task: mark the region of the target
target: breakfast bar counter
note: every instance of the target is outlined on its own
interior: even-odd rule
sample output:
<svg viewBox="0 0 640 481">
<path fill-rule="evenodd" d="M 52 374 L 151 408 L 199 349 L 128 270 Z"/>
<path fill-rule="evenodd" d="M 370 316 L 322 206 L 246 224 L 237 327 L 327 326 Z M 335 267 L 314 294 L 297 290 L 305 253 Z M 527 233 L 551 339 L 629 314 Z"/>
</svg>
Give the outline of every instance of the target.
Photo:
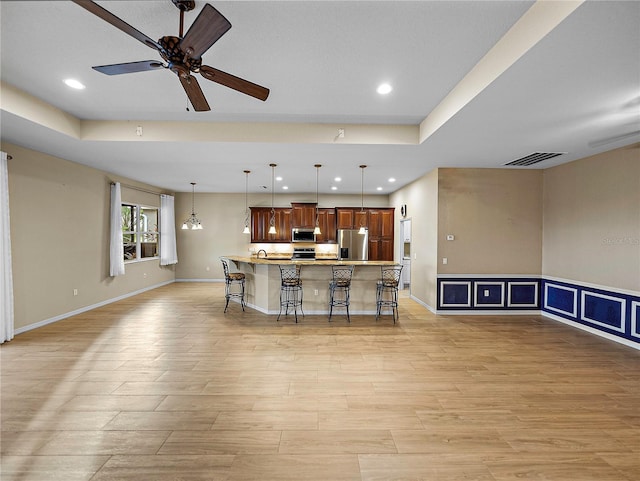
<svg viewBox="0 0 640 481">
<path fill-rule="evenodd" d="M 376 283 L 381 274 L 381 266 L 397 264 L 392 261 L 361 261 L 324 258 L 298 260 L 274 257 L 267 258 L 228 256 L 246 276 L 245 299 L 247 306 L 268 314 L 278 314 L 280 310 L 280 272 L 279 265 L 288 265 L 297 264 L 301 266 L 301 277 L 304 294 L 303 301 L 303 310 L 306 315 L 329 314 L 329 282 L 332 277 L 331 265 L 355 265 L 351 284 L 350 311 L 352 315 L 357 314 L 376 315 Z M 333 320 L 343 319 L 344 309 L 334 308 Z"/>
</svg>

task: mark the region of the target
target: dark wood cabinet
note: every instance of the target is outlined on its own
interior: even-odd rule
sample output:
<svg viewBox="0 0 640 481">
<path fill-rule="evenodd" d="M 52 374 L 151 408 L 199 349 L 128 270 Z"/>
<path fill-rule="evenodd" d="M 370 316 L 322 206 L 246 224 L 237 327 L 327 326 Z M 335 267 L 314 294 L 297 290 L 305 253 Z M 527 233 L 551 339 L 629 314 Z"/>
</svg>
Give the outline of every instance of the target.
<svg viewBox="0 0 640 481">
<path fill-rule="evenodd" d="M 322 234 L 316 235 L 316 243 L 336 243 L 337 237 L 336 210 L 332 208 L 318 208 L 318 216 L 319 226 Z"/>
<path fill-rule="evenodd" d="M 394 209 L 384 208 L 378 209 L 369 209 L 368 216 L 369 214 L 369 237 L 393 238 L 394 232 Z"/>
<path fill-rule="evenodd" d="M 372 208 L 368 209 L 369 219 L 369 260 L 393 260 L 394 256 L 394 208 Z"/>
<path fill-rule="evenodd" d="M 282 242 L 291 242 L 292 209 L 288 208 L 274 208 L 276 234 L 269 234 L 268 231 L 270 227 L 271 211 L 272 209 L 268 207 L 251 207 L 251 243 Z"/>
<path fill-rule="evenodd" d="M 393 239 L 370 239 L 368 244 L 369 254 L 368 260 L 377 260 L 392 261 L 393 259 L 394 242 Z"/>
<path fill-rule="evenodd" d="M 371 208 L 341 207 L 339 208 L 318 208 L 317 213 L 321 234 L 316 236 L 316 243 L 337 243 L 337 229 L 359 229 L 361 225 L 368 227 L 369 245 L 369 260 L 394 260 L 394 208 Z M 276 234 L 267 234 L 270 226 L 271 207 L 251 207 L 251 243 L 287 243 L 292 241 L 291 236 L 292 228 L 314 228 L 316 219 L 316 204 L 304 203 L 292 203 L 292 208 L 274 208 Z"/>
<path fill-rule="evenodd" d="M 292 228 L 315 228 L 316 212 L 316 203 L 292 203 Z"/>
<path fill-rule="evenodd" d="M 361 226 L 368 227 L 369 223 L 369 213 L 367 208 L 362 209 L 360 208 L 336 208 L 337 222 L 337 229 L 359 229 Z"/>
<path fill-rule="evenodd" d="M 352 229 L 354 222 L 354 210 L 351 208 L 336 208 L 337 229 Z"/>
</svg>

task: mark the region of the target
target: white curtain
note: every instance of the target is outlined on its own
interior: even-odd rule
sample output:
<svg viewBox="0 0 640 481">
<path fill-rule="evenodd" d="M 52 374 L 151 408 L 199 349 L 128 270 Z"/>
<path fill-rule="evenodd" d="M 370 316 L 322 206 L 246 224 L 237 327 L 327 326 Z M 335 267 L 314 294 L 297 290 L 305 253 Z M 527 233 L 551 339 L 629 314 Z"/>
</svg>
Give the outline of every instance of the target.
<svg viewBox="0 0 640 481">
<path fill-rule="evenodd" d="M 14 308 L 12 274 L 11 246 L 10 229 L 9 194 L 8 183 L 8 165 L 7 154 L 1 151 L 0 172 L 0 281 L 0 343 L 11 340 L 14 336 Z"/>
<path fill-rule="evenodd" d="M 160 265 L 172 265 L 178 262 L 177 254 L 176 239 L 175 220 L 174 197 L 164 194 L 160 196 Z"/>
<path fill-rule="evenodd" d="M 120 183 L 111 184 L 111 199 L 110 222 L 110 276 L 114 277 L 125 274 L 124 259 L 124 252 L 122 232 L 121 192 Z"/>
</svg>

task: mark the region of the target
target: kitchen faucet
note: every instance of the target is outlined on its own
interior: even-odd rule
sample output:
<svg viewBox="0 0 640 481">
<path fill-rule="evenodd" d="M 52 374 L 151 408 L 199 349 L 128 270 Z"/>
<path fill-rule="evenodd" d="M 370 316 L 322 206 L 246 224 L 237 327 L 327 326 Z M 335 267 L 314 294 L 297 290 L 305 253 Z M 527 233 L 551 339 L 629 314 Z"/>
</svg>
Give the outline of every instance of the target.
<svg viewBox="0 0 640 481">
<path fill-rule="evenodd" d="M 263 252 L 264 254 L 264 258 L 267 258 L 267 253 L 264 249 L 260 249 L 257 253 L 257 258 L 261 257 L 260 256 L 260 253 Z"/>
</svg>

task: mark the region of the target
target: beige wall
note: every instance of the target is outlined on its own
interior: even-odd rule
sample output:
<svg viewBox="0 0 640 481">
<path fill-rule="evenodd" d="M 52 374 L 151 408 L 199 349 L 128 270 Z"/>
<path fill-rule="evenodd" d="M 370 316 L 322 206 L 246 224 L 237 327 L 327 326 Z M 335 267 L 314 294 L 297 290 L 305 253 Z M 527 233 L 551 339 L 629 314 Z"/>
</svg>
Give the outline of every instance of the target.
<svg viewBox="0 0 640 481">
<path fill-rule="evenodd" d="M 242 233 L 245 216 L 245 194 L 233 194 L 195 193 L 195 211 L 203 226 L 203 230 L 181 230 L 181 224 L 191 213 L 192 193 L 176 193 L 175 212 L 176 210 L 178 262 L 176 269 L 176 278 L 182 280 L 209 279 L 218 280 L 224 278 L 219 257 L 229 255 L 245 256 L 249 254 L 250 236 Z M 319 195 L 319 207 L 360 207 L 362 202 L 361 195 Z M 315 202 L 315 193 L 311 194 L 279 194 L 274 196 L 274 207 L 288 207 L 293 202 Z M 364 203 L 366 207 L 389 207 L 389 197 L 385 195 L 365 196 Z M 271 206 L 271 193 L 267 194 L 249 194 L 249 206 Z"/>
<path fill-rule="evenodd" d="M 395 231 L 396 261 L 400 262 L 398 246 L 402 245 L 399 224 L 400 219 L 399 212 L 402 205 L 407 205 L 407 219 L 411 219 L 411 278 L 410 291 L 412 296 L 434 309 L 436 308 L 436 298 L 437 288 L 436 284 L 437 268 L 437 230 L 438 208 L 438 171 L 434 170 L 391 195 L 391 203 L 396 209 L 396 227 Z"/>
<path fill-rule="evenodd" d="M 110 180 L 134 183 L 107 173 L 54 157 L 8 144 L 3 144 L 1 149 L 12 154 L 13 159 L 8 161 L 15 319 L 16 330 L 131 293 L 144 288 L 173 280 L 175 276 L 173 268 L 160 268 L 158 259 L 126 265 L 126 275 L 115 278 L 109 277 L 108 253 Z M 123 190 L 123 199 L 158 205 L 158 197 Z M 73 289 L 78 289 L 78 296 L 73 295 Z"/>
<path fill-rule="evenodd" d="M 558 166 L 544 171 L 544 216 L 543 275 L 617 288 L 640 291 L 640 144 L 631 146 Z"/>
<path fill-rule="evenodd" d="M 540 275 L 542 263 L 542 170 L 490 169 L 446 169 L 439 169 L 438 230 L 438 274 L 515 274 Z M 446 241 L 447 234 L 455 235 L 453 241 Z M 442 258 L 448 258 L 448 263 L 444 266 Z"/>
</svg>

